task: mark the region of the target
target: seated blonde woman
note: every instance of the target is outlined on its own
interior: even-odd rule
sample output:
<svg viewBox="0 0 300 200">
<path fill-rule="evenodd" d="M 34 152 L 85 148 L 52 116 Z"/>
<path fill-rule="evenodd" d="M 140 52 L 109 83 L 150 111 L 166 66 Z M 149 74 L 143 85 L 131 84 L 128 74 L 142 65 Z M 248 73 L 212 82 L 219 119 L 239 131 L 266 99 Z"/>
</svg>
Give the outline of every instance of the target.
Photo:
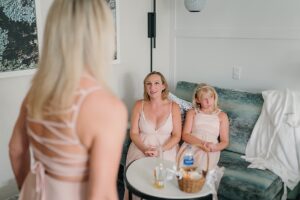
<svg viewBox="0 0 300 200">
<path fill-rule="evenodd" d="M 153 157 L 158 156 L 161 148 L 162 155 L 164 159 L 175 162 L 178 149 L 178 144 L 181 138 L 181 117 L 179 105 L 168 99 L 168 86 L 166 80 L 162 74 L 158 72 L 151 72 L 144 78 L 144 99 L 138 100 L 135 104 L 132 112 L 130 136 L 132 142 L 129 148 L 126 162 L 126 166 L 133 161 L 145 157 Z M 125 199 L 128 197 L 127 190 L 125 194 Z"/>
</svg>

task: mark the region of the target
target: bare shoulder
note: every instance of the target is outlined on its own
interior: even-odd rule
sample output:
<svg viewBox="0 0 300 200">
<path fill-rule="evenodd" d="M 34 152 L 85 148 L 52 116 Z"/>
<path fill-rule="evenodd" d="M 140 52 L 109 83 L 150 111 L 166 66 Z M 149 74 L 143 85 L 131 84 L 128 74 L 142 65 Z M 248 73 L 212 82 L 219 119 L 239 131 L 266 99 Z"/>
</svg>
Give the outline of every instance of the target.
<svg viewBox="0 0 300 200">
<path fill-rule="evenodd" d="M 192 116 L 196 114 L 194 113 L 196 113 L 194 109 L 191 109 L 187 111 L 186 115 Z"/>
<path fill-rule="evenodd" d="M 88 95 L 83 103 L 81 110 L 82 110 L 82 113 L 86 112 L 93 113 L 95 114 L 108 116 L 113 115 L 118 113 L 119 115 L 126 114 L 127 114 L 127 111 L 125 106 L 123 102 L 111 92 L 108 90 L 102 89 L 97 91 L 96 91 Z"/>
<path fill-rule="evenodd" d="M 142 99 L 138 100 L 137 100 L 134 105 L 133 107 L 132 114 L 136 113 L 140 113 L 142 111 L 143 103 L 144 100 Z"/>
<path fill-rule="evenodd" d="M 105 111 L 110 108 L 114 108 L 115 107 L 121 109 L 120 111 L 122 111 L 123 103 L 104 85 L 100 85 L 101 89 L 94 91 L 90 93 L 86 96 L 82 105 L 81 110 L 82 113 L 86 112 L 90 112 L 92 110 L 96 110 L 100 109 L 104 111 Z M 99 87 L 99 83 L 93 79 L 87 78 L 82 78 L 80 83 L 80 87 L 87 90 L 91 88 Z M 105 112 L 101 112 L 99 113 L 103 113 Z"/>
<path fill-rule="evenodd" d="M 143 99 L 140 99 L 136 101 L 134 105 L 134 108 L 141 109 L 142 107 L 142 105 L 144 101 Z"/>
<path fill-rule="evenodd" d="M 93 138 L 102 135 L 116 135 L 122 129 L 127 126 L 127 110 L 123 102 L 118 98 L 110 91 L 105 89 L 101 89 L 93 92 L 88 95 L 85 99 L 80 109 L 79 115 L 77 121 L 78 133 L 81 140 L 85 146 L 90 147 L 92 142 Z"/>
<path fill-rule="evenodd" d="M 221 121 L 225 121 L 223 120 L 228 121 L 228 117 L 226 113 L 222 111 L 218 114 L 218 116 Z"/>
<path fill-rule="evenodd" d="M 171 102 L 172 104 L 172 109 L 175 110 L 180 110 L 180 106 L 175 102 L 173 101 Z"/>
</svg>

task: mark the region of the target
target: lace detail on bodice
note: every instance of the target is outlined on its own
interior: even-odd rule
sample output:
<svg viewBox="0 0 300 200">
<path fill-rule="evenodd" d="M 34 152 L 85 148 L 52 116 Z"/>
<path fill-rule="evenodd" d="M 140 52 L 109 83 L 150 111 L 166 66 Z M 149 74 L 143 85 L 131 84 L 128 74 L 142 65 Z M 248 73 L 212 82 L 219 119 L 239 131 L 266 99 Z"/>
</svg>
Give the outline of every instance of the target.
<svg viewBox="0 0 300 200">
<path fill-rule="evenodd" d="M 77 120 L 81 105 L 86 97 L 93 92 L 101 89 L 99 86 L 86 89 L 82 89 L 76 92 L 76 101 L 69 109 L 52 112 L 48 111 L 46 114 L 46 119 L 34 119 L 30 117 L 27 117 L 27 132 L 31 139 L 31 146 L 33 150 L 34 157 L 36 158 L 37 162 L 41 162 L 45 169 L 45 170 L 55 175 L 66 177 L 74 177 L 83 176 L 88 173 L 88 167 L 87 169 L 89 158 L 86 147 L 80 142 L 77 132 L 76 127 Z M 52 119 L 60 115 L 69 115 L 71 119 L 64 121 L 60 121 Z"/>
</svg>

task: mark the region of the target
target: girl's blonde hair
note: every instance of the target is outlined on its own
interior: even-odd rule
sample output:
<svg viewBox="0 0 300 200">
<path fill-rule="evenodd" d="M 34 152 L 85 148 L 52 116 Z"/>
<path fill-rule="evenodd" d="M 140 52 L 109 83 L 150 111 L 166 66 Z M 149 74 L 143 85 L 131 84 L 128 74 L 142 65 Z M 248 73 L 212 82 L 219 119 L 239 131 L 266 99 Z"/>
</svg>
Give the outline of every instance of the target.
<svg viewBox="0 0 300 200">
<path fill-rule="evenodd" d="M 200 100 L 204 94 L 211 93 L 213 96 L 215 100 L 214 104 L 214 108 L 213 111 L 217 111 L 219 109 L 218 104 L 218 95 L 215 89 L 211 86 L 204 83 L 202 83 L 198 85 L 194 91 L 193 97 L 193 101 L 192 101 L 194 109 L 195 108 L 197 108 L 201 109 L 201 104 L 196 101 L 198 98 L 199 96 Z"/>
<path fill-rule="evenodd" d="M 29 91 L 28 98 L 29 113 L 32 117 L 41 118 L 46 107 L 52 110 L 66 108 L 72 104 L 76 88 L 78 88 L 81 75 L 86 72 L 100 82 L 102 82 L 106 67 L 110 65 L 113 57 L 114 49 L 114 29 L 111 11 L 104 0 L 55 0 L 50 8 L 45 25 L 42 53 L 39 59 L 38 70 L 33 79 L 31 87 Z"/>
<path fill-rule="evenodd" d="M 162 83 L 165 87 L 165 88 L 162 92 L 162 98 L 163 100 L 167 98 L 169 94 L 169 91 L 167 82 L 165 78 L 162 74 L 162 73 L 155 71 L 154 71 L 150 73 L 144 78 L 143 84 L 144 82 L 144 100 L 150 100 L 150 96 L 148 94 L 146 90 L 146 82 L 148 78 L 152 75 L 159 75 L 161 79 Z"/>
</svg>

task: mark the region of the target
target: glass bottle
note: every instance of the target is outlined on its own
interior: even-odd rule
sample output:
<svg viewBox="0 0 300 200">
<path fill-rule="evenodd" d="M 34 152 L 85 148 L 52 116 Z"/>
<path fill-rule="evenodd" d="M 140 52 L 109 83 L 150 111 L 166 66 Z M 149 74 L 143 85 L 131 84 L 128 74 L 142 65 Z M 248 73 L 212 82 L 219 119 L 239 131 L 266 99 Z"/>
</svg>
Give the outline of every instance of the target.
<svg viewBox="0 0 300 200">
<path fill-rule="evenodd" d="M 194 167 L 194 154 L 192 149 L 192 145 L 188 144 L 188 145 L 184 153 L 183 158 L 183 167 L 184 169 L 189 171 L 190 170 Z"/>
</svg>

